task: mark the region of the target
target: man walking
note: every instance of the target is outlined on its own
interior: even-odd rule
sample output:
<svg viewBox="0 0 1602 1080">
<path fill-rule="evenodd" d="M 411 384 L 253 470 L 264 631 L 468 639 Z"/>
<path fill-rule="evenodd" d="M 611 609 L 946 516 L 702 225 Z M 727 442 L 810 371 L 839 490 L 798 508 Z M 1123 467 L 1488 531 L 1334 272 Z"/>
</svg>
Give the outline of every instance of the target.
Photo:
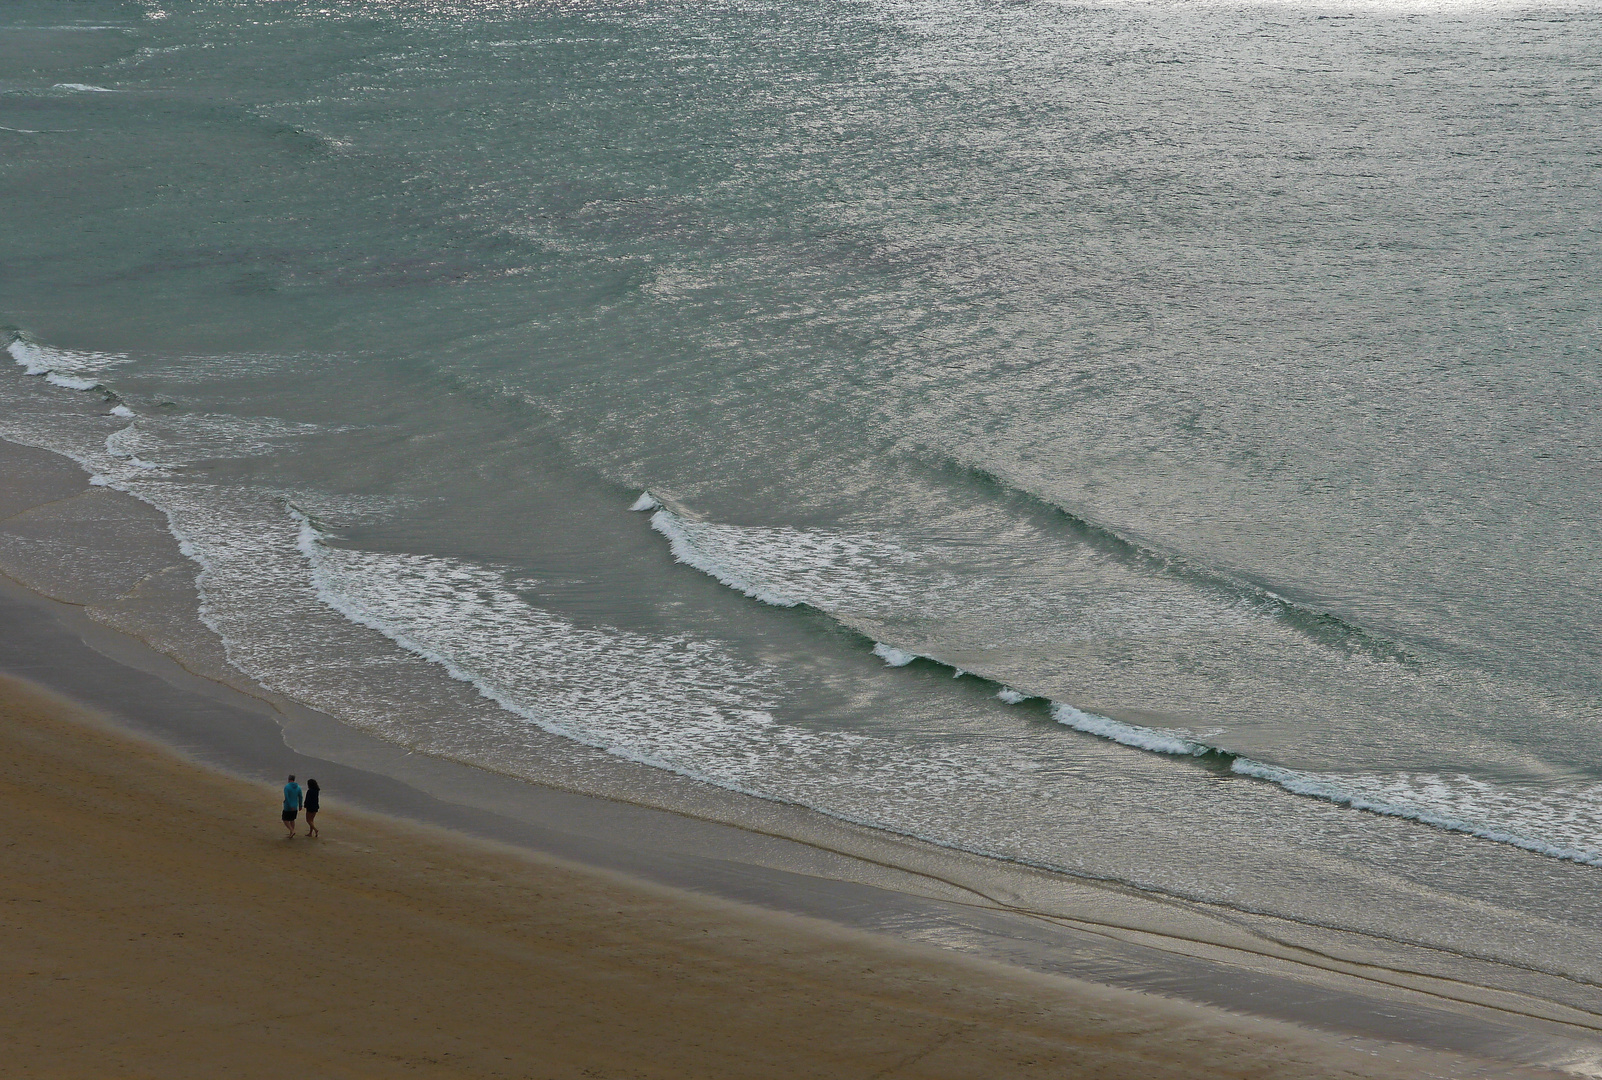
<svg viewBox="0 0 1602 1080">
<path fill-rule="evenodd" d="M 301 788 L 295 781 L 295 776 L 291 773 L 283 790 L 283 808 L 282 819 L 289 838 L 293 838 L 295 834 L 297 817 L 302 804 L 303 797 Z"/>
</svg>

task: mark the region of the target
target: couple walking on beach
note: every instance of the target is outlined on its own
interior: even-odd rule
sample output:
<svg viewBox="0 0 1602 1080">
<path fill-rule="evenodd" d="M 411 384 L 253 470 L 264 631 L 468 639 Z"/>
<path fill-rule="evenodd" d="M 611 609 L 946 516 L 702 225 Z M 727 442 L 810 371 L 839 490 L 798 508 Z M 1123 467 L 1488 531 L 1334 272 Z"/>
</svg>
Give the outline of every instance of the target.
<svg viewBox="0 0 1602 1080">
<path fill-rule="evenodd" d="M 304 792 L 291 773 L 283 790 L 283 808 L 282 819 L 289 839 L 295 836 L 298 813 L 304 808 L 309 837 L 317 837 L 319 833 L 315 825 L 315 819 L 319 809 L 320 795 L 319 785 L 315 779 L 309 778 Z"/>
</svg>

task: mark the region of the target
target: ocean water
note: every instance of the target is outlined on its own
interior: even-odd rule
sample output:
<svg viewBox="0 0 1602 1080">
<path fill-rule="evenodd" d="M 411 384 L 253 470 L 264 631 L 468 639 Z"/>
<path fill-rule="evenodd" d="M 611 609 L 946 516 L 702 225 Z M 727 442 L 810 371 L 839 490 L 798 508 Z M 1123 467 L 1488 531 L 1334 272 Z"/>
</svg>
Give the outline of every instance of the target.
<svg viewBox="0 0 1602 1080">
<path fill-rule="evenodd" d="M 1602 532 L 1602 5 L 1466 3 L 495 2 L 491 0 L 11 0 L 0 19 L 0 320 L 10 361 L 0 377 L 0 437 L 58 453 L 161 512 L 194 567 L 199 620 L 240 673 L 384 738 L 515 774 L 583 778 L 595 750 L 699 782 L 982 854 L 1234 909 L 1504 963 L 1592 993 L 1602 977 Z M 66 561 L 46 537 L 6 558 Z"/>
</svg>

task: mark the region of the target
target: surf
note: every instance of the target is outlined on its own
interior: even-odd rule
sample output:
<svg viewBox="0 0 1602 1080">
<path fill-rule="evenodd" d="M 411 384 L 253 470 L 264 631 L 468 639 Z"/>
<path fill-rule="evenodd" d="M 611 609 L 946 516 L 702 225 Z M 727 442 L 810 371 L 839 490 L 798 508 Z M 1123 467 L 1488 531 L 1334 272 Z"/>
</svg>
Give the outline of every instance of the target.
<svg viewBox="0 0 1602 1080">
<path fill-rule="evenodd" d="M 949 669 L 954 677 L 972 676 L 993 684 L 996 698 L 1010 705 L 1042 701 L 1058 725 L 1149 754 L 1195 761 L 1271 785 L 1292 796 L 1314 799 L 1357 811 L 1398 818 L 1584 865 L 1602 866 L 1602 847 L 1575 838 L 1557 839 L 1540 833 L 1554 824 L 1554 816 L 1511 813 L 1516 823 L 1505 820 L 1519 798 L 1482 798 L 1478 814 L 1425 795 L 1412 799 L 1385 796 L 1386 777 L 1347 778 L 1257 760 L 1188 732 L 1149 727 L 1090 712 L 1008 680 L 904 644 L 865 638 L 863 644 L 889 668 L 905 668 L 919 661 Z M 650 528 L 667 539 L 674 558 L 750 598 L 780 608 L 808 607 L 830 616 L 839 614 L 841 597 L 872 596 L 876 602 L 886 601 L 886 590 L 864 580 L 850 583 L 839 580 L 849 568 L 836 555 L 845 550 L 856 556 L 873 548 L 859 536 L 846 543 L 833 533 L 803 540 L 800 530 L 756 529 L 757 543 L 741 551 L 737 540 L 752 531 L 694 521 L 647 490 L 641 492 L 629 509 L 650 514 Z M 797 551 L 819 558 L 805 579 L 827 578 L 828 591 L 815 598 L 793 578 L 762 562 L 762 556 L 775 550 L 775 537 L 784 540 L 778 548 L 792 558 Z M 1602 787 L 1577 789 L 1571 798 L 1602 835 Z M 1090 534 L 1131 554 L 1131 558 L 1169 568 L 1172 562 L 1129 543 L 1108 530 L 1095 529 Z M 879 551 L 892 551 L 905 562 L 917 560 L 906 548 L 881 545 Z M 1478 784 L 1482 794 L 1495 788 L 1462 776 L 1454 790 Z M 855 620 L 841 619 L 846 628 L 860 630 Z M 1350 624 L 1337 623 L 1342 642 Z M 1282 616 L 1284 607 L 1270 612 Z"/>
</svg>

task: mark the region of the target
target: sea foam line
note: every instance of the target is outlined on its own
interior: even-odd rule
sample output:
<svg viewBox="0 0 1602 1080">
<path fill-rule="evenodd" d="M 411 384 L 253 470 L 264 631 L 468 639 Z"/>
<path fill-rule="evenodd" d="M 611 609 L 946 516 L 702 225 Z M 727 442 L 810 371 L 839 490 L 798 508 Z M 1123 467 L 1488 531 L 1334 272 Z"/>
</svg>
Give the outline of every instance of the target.
<svg viewBox="0 0 1602 1080">
<path fill-rule="evenodd" d="M 1538 854 L 1580 864 L 1602 867 L 1602 851 L 1550 842 L 1504 828 L 1478 823 L 1417 805 L 1374 798 L 1342 787 L 1336 779 L 1258 761 L 1182 733 L 1137 725 L 1079 709 L 1073 705 L 1001 684 L 996 696 L 1012 706 L 1031 700 L 1046 700 L 1052 718 L 1067 727 L 1145 752 L 1184 758 L 1216 757 L 1228 761 L 1231 772 L 1275 785 L 1288 793 L 1379 815 L 1410 820 L 1439 829 L 1512 846 Z M 668 538 L 674 558 L 751 597 L 779 607 L 814 606 L 803 600 L 773 593 L 703 554 L 693 543 L 681 519 L 647 490 L 631 506 L 632 511 L 652 511 L 651 528 Z M 871 651 L 890 667 L 905 667 L 919 659 L 951 668 L 958 677 L 970 672 L 932 655 L 918 653 L 890 643 L 874 641 Z"/>
<path fill-rule="evenodd" d="M 1236 755 L 1230 767 L 1233 772 L 1274 783 L 1289 792 L 1384 816 L 1408 819 L 1438 828 L 1516 847 L 1539 854 L 1584 865 L 1602 867 L 1602 852 L 1588 849 L 1555 844 L 1508 830 L 1453 817 L 1425 808 L 1406 804 L 1392 803 L 1347 791 L 1324 777 L 1259 762 Z"/>
<path fill-rule="evenodd" d="M 1342 788 L 1333 778 L 1268 764 L 1177 733 L 1128 723 L 1078 709 L 1066 702 L 1048 701 L 1051 717 L 1065 726 L 1144 751 L 1178 757 L 1199 757 L 1214 755 L 1227 759 L 1232 772 L 1276 785 L 1289 793 L 1383 816 L 1406 819 L 1447 831 L 1505 844 L 1542 855 L 1580 864 L 1602 867 L 1602 852 L 1545 841 L 1506 829 L 1454 817 L 1420 806 L 1381 800 Z M 916 655 L 876 642 L 873 652 L 885 658 L 888 666 L 904 666 L 915 658 L 944 663 L 932 657 Z M 1029 696 L 1005 686 L 996 696 L 1012 705 L 1029 700 Z"/>
<path fill-rule="evenodd" d="M 451 678 L 471 686 L 479 695 L 544 731 L 619 758 L 745 795 L 773 802 L 786 802 L 775 796 L 693 770 L 675 762 L 574 729 L 552 719 L 548 714 L 523 702 L 509 690 L 352 602 L 331 584 L 322 564 L 325 552 L 324 537 L 305 513 L 286 501 L 286 507 L 298 526 L 297 547 L 310 566 L 313 589 L 318 600 L 352 623 L 374 630 L 405 650 L 441 667 Z"/>
</svg>

